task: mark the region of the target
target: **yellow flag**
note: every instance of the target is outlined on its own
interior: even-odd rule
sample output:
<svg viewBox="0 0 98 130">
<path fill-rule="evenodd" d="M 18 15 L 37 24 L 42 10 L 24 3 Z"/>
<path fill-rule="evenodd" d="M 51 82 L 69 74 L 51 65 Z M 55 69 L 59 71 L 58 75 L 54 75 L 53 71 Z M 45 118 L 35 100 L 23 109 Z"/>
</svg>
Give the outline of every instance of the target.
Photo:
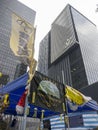
<svg viewBox="0 0 98 130">
<path fill-rule="evenodd" d="M 30 63 L 29 67 L 29 71 L 28 75 L 29 73 L 29 78 L 27 82 L 30 83 L 35 73 L 37 62 L 34 58 Z"/>
<path fill-rule="evenodd" d="M 77 105 L 81 105 L 85 103 L 85 99 L 87 99 L 83 97 L 86 97 L 81 93 L 75 89 L 71 87 L 66 85 L 65 91 L 66 95 L 65 95 L 67 98 L 68 99 L 72 102 L 76 103 Z"/>
<path fill-rule="evenodd" d="M 26 21 L 15 14 L 13 12 L 12 17 L 12 28 L 10 42 L 10 47 L 15 55 L 18 56 L 19 56 L 20 60 L 24 63 L 28 65 L 29 65 L 31 60 L 32 60 L 34 53 L 34 46 L 35 32 L 35 28 L 30 24 Z"/>
</svg>

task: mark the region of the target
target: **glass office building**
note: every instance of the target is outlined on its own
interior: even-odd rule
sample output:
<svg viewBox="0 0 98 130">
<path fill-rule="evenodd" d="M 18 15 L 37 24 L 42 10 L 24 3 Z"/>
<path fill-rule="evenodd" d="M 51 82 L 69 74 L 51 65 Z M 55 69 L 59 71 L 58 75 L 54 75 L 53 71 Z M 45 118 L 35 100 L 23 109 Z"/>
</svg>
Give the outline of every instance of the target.
<svg viewBox="0 0 98 130">
<path fill-rule="evenodd" d="M 19 2 L 20 1 L 14 0 L 0 0 L 0 72 L 4 74 L 2 75 L 7 75 L 9 77 L 8 80 L 8 81 L 12 81 L 13 79 L 18 77 L 22 74 L 26 72 L 26 68 L 24 64 L 22 64 L 19 60 L 13 53 L 11 50 L 9 45 L 11 32 L 11 23 L 12 19 L 11 17 L 12 13 L 16 13 L 17 15 L 21 17 L 27 21 L 32 25 L 34 25 L 35 18 L 36 12 L 28 7 Z"/>
<path fill-rule="evenodd" d="M 49 58 L 48 60 L 49 56 L 49 52 L 50 54 L 49 49 L 49 45 L 50 41 L 49 43 L 50 37 L 50 31 L 44 38 L 41 42 L 39 48 L 40 48 L 38 60 L 38 70 L 42 70 L 42 72 L 44 75 L 48 75 L 48 66 L 49 62 L 48 64 Z"/>
<path fill-rule="evenodd" d="M 50 32 L 49 42 L 47 43 L 49 47 L 49 53 L 47 58 L 48 60 L 48 64 L 47 75 L 50 77 L 54 78 L 54 79 L 64 83 L 72 86 L 78 89 L 91 84 L 97 81 L 98 81 L 98 65 L 97 67 L 98 61 L 98 55 L 97 57 L 98 49 L 98 43 L 97 45 L 98 37 L 98 31 L 96 25 L 93 23 L 83 15 L 70 5 L 67 5 L 52 24 Z M 43 69 L 39 68 L 41 69 L 37 70 L 43 73 Z M 41 56 L 41 50 L 39 50 L 40 52 L 40 58 Z M 47 64 L 41 63 L 45 66 Z"/>
</svg>

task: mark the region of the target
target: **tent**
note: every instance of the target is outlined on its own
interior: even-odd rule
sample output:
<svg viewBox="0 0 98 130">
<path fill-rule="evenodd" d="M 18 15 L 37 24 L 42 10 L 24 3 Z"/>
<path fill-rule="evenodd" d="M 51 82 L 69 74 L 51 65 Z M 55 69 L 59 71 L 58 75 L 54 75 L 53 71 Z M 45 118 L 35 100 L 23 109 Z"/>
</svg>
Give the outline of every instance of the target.
<svg viewBox="0 0 98 130">
<path fill-rule="evenodd" d="M 9 83 L 1 88 L 0 89 L 0 94 L 4 94 L 9 93 L 9 98 L 10 104 L 6 110 L 5 109 L 5 114 L 9 114 L 16 115 L 16 109 L 15 109 L 18 102 L 22 94 L 25 90 L 26 85 L 28 78 L 28 73 L 26 73 L 17 79 Z M 37 106 L 33 104 L 29 103 L 31 104 L 27 104 L 30 106 L 30 111 L 28 116 L 33 116 L 34 112 L 34 108 L 37 108 L 38 112 L 37 113 L 37 117 L 39 117 L 40 119 L 42 112 L 40 111 L 45 110 L 44 115 L 44 117 L 52 116 L 53 115 L 57 115 L 61 113 L 59 112 L 58 112 L 51 110 L 47 108 L 47 109 L 43 107 Z M 93 100 L 90 101 L 86 103 L 84 104 L 86 105 L 81 106 L 80 105 L 76 111 L 71 110 L 68 104 L 67 108 L 68 106 L 68 111 L 69 113 L 73 112 L 88 111 L 97 111 L 98 109 L 98 104 Z"/>
<path fill-rule="evenodd" d="M 15 80 L 9 83 L 1 88 L 0 89 L 0 94 L 4 94 L 8 93 L 9 95 L 9 99 L 10 103 L 8 107 L 7 108 L 4 113 L 7 114 L 15 115 L 17 114 L 16 111 L 16 106 L 21 96 L 25 90 L 26 85 L 28 78 L 28 73 L 25 73 L 25 74 L 21 76 Z M 28 104 L 30 107 L 30 111 L 28 116 L 31 117 L 33 116 L 34 112 L 34 108 L 37 108 L 38 112 L 37 110 L 37 117 L 39 117 L 40 119 L 42 112 L 43 109 L 44 111 L 44 115 L 45 117 L 59 114 L 59 112 L 55 112 L 47 109 L 45 109 L 41 107 L 36 106 L 32 104 Z"/>
</svg>

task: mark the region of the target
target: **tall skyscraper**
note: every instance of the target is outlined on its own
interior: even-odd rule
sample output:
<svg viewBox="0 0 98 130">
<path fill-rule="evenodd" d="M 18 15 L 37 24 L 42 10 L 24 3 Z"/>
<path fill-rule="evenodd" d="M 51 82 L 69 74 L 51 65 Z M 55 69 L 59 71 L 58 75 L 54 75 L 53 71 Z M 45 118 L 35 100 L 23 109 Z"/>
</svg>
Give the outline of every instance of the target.
<svg viewBox="0 0 98 130">
<path fill-rule="evenodd" d="M 48 60 L 46 64 L 44 59 L 43 61 L 39 60 L 38 67 L 38 72 L 39 70 L 42 74 L 43 72 L 43 68 L 48 65 L 48 68 L 45 73 L 50 77 L 51 77 L 60 82 L 63 82 L 76 88 L 77 89 L 79 89 L 85 86 L 90 85 L 98 81 L 98 43 L 97 45 L 98 37 L 98 31 L 96 25 L 70 5 L 68 4 L 55 20 L 52 24 L 51 29 L 49 34 L 48 32 L 48 39 L 45 43 L 45 39 L 42 40 L 40 44 L 41 48 L 45 49 L 45 46 L 48 46 L 48 50 L 48 54 L 46 55 Z M 39 49 L 40 60 L 41 56 L 46 54 L 47 50 L 41 51 L 41 49 Z"/>
<path fill-rule="evenodd" d="M 15 56 L 11 50 L 9 45 L 11 33 L 11 27 L 12 17 L 12 13 L 14 13 L 21 17 L 25 20 L 32 25 L 34 25 L 34 24 L 36 13 L 35 11 L 24 5 L 18 1 L 16 0 L 1 0 L 0 3 L 0 72 L 4 74 L 2 75 L 8 75 L 9 82 L 10 81 L 11 81 L 15 78 L 19 77 L 21 75 L 26 72 L 26 69 L 27 67 L 19 61 L 19 59 Z"/>
<path fill-rule="evenodd" d="M 50 38 L 50 32 L 48 32 L 48 33 L 41 42 L 39 48 L 40 48 L 38 60 L 38 70 L 41 71 L 44 75 L 48 75 L 48 68 L 49 56 L 49 52 L 50 54 L 49 49 L 49 44 L 50 40 L 49 42 Z"/>
</svg>

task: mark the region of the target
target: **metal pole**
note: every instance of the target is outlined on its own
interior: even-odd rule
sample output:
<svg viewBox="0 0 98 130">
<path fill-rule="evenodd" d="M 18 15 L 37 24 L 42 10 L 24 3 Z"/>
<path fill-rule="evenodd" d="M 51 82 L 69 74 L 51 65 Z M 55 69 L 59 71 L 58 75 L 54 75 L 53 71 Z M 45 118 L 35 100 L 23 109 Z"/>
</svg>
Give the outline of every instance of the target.
<svg viewBox="0 0 98 130">
<path fill-rule="evenodd" d="M 69 122 L 68 112 L 67 105 L 67 101 L 65 96 L 65 107 L 67 108 L 65 108 L 64 121 L 64 123 L 67 117 L 68 123 L 67 121 L 68 126 L 68 130 L 69 130 L 70 127 Z M 65 86 L 64 73 L 62 69 L 62 75 L 63 83 Z M 65 124 L 65 129 L 67 130 L 67 128 Z"/>
<path fill-rule="evenodd" d="M 21 130 L 26 130 L 26 125 L 27 117 L 27 113 L 28 101 L 28 93 L 26 96 L 25 102 L 24 115 L 24 116 L 23 129 Z"/>
</svg>

